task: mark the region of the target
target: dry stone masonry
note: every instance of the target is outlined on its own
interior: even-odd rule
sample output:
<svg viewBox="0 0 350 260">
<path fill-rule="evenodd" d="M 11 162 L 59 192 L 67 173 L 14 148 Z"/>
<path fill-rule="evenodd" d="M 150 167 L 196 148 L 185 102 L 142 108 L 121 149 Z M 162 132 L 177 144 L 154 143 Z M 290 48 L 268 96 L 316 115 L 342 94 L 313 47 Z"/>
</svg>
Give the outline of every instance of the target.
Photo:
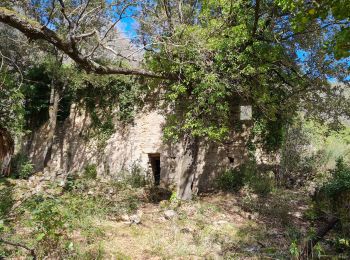
<svg viewBox="0 0 350 260">
<path fill-rule="evenodd" d="M 55 140 L 51 153 L 51 161 L 43 168 L 44 162 L 47 126 L 45 125 L 33 134 L 28 146 L 28 151 L 37 171 L 42 171 L 53 178 L 64 176 L 71 172 L 82 172 L 87 165 L 96 165 L 98 176 L 105 179 L 116 179 L 121 178 L 135 167 L 140 168 L 153 179 L 156 184 L 176 190 L 179 197 L 186 199 L 191 199 L 193 193 L 205 191 L 212 188 L 214 179 L 227 168 L 234 167 L 242 163 L 247 157 L 246 144 L 249 126 L 243 124 L 243 131 L 233 134 L 233 138 L 228 144 L 222 145 L 204 140 L 182 140 L 175 144 L 170 144 L 163 141 L 162 127 L 165 121 L 164 116 L 157 110 L 145 111 L 138 114 L 132 124 L 124 125 L 116 120 L 114 121 L 116 131 L 103 147 L 99 145 L 98 140 L 85 138 L 89 131 L 90 119 L 85 111 L 73 105 L 70 112 L 70 116 L 56 132 Z"/>
</svg>

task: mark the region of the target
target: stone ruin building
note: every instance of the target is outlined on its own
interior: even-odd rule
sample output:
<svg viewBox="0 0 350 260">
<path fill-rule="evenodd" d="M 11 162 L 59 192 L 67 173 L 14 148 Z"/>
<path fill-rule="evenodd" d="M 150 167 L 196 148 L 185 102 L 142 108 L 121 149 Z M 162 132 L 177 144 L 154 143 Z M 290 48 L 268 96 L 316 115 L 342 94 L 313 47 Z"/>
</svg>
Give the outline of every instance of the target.
<svg viewBox="0 0 350 260">
<path fill-rule="evenodd" d="M 93 139 L 86 139 L 85 135 L 89 128 L 89 118 L 83 110 L 72 104 L 69 116 L 56 131 L 55 140 L 51 150 L 47 151 L 48 124 L 46 124 L 32 134 L 30 142 L 27 146 L 29 156 L 34 164 L 37 171 L 43 171 L 44 174 L 53 178 L 64 176 L 68 173 L 83 171 L 85 166 L 95 164 L 97 168 L 98 177 L 109 179 L 117 179 L 121 177 L 122 173 L 129 172 L 136 166 L 142 169 L 145 174 L 149 175 L 155 184 L 176 190 L 179 197 L 187 199 L 196 193 L 210 190 L 216 177 L 227 169 L 238 166 L 247 159 L 246 143 L 249 132 L 251 112 L 251 106 L 241 106 L 242 130 L 233 134 L 230 142 L 221 145 L 201 139 L 194 148 L 191 142 L 183 140 L 175 144 L 169 144 L 163 141 L 162 127 L 165 121 L 164 117 L 159 111 L 155 110 L 140 112 L 135 118 L 133 123 L 129 125 L 124 125 L 116 119 L 114 123 L 116 131 L 103 146 L 98 145 L 97 141 Z M 44 161 L 50 151 L 50 161 Z M 246 108 L 245 114 L 242 108 Z"/>
</svg>

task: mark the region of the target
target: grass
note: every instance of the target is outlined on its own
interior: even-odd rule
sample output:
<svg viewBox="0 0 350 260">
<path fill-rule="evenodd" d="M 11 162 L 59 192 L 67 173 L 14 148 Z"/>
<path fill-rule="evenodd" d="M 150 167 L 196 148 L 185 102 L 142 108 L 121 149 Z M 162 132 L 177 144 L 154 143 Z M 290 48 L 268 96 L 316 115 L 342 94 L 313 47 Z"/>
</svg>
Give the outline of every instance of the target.
<svg viewBox="0 0 350 260">
<path fill-rule="evenodd" d="M 14 185 L 6 179 L 1 179 L 0 182 L 0 219 L 6 219 L 6 218 L 10 212 L 12 207 L 14 203 L 13 194 L 12 195 L 13 187 Z"/>
<path fill-rule="evenodd" d="M 290 225 L 279 224 L 279 218 L 286 218 L 286 223 L 292 223 L 297 227 L 306 224 L 295 221 L 291 213 L 282 209 L 280 214 L 273 218 L 273 210 L 285 207 L 298 209 L 295 205 L 304 203 L 299 197 L 287 191 L 273 192 L 267 197 L 260 197 L 248 191 L 232 194 L 221 193 L 202 197 L 190 202 L 183 202 L 171 199 L 156 204 L 150 193 L 153 189 L 143 187 L 135 188 L 117 183 L 101 183 L 90 178 L 74 179 L 65 189 L 53 185 L 47 190 L 62 189 L 51 194 L 46 193 L 38 194 L 29 198 L 13 212 L 14 218 L 8 221 L 4 236 L 10 240 L 20 242 L 34 248 L 39 258 L 50 257 L 54 259 L 179 259 L 203 258 L 210 259 L 222 258 L 229 259 L 278 256 L 288 258 L 289 254 L 289 246 L 293 237 Z M 3 255 L 8 258 L 27 257 L 27 252 L 17 248 L 2 246 Z M 137 225 L 128 223 L 123 218 L 124 214 L 129 216 L 142 212 L 141 224 Z M 165 219 L 164 212 L 169 209 L 173 210 L 177 213 L 173 219 Z M 16 192 L 17 185 L 11 184 L 11 192 Z"/>
</svg>

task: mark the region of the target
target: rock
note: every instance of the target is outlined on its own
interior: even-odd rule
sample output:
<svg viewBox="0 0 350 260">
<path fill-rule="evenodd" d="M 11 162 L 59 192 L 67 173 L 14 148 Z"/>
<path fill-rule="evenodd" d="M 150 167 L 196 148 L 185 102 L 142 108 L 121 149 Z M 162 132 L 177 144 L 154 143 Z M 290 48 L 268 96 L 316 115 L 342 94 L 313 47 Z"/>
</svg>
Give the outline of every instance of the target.
<svg viewBox="0 0 350 260">
<path fill-rule="evenodd" d="M 297 211 L 293 213 L 293 216 L 297 218 L 302 219 L 303 215 L 302 212 L 298 211 Z"/>
<path fill-rule="evenodd" d="M 260 248 L 257 246 L 249 246 L 243 249 L 245 252 L 252 253 L 256 253 L 260 251 Z"/>
<path fill-rule="evenodd" d="M 46 176 L 41 180 L 46 181 L 50 181 L 51 180 L 51 176 Z"/>
<path fill-rule="evenodd" d="M 194 230 L 188 227 L 184 227 L 186 228 L 183 228 L 179 231 L 182 233 L 186 233 L 184 234 L 188 233 L 192 233 L 193 231 Z"/>
<path fill-rule="evenodd" d="M 121 220 L 128 222 L 130 221 L 130 219 L 128 215 L 127 214 L 123 214 L 120 218 L 121 218 Z"/>
<path fill-rule="evenodd" d="M 230 223 L 228 221 L 224 220 L 219 220 L 217 221 L 216 222 L 215 220 L 214 225 L 219 225 L 217 226 L 221 225 L 224 225 Z"/>
<path fill-rule="evenodd" d="M 165 211 L 164 212 L 164 217 L 169 220 L 175 217 L 177 214 L 174 210 L 167 210 Z"/>
<path fill-rule="evenodd" d="M 141 217 L 139 215 L 135 214 L 136 215 L 131 215 L 129 218 L 131 224 L 140 224 L 141 222 Z"/>
<path fill-rule="evenodd" d="M 220 255 L 222 252 L 222 248 L 220 244 L 213 244 L 212 246 L 212 250 L 216 252 L 216 253 Z"/>
<path fill-rule="evenodd" d="M 138 210 L 136 214 L 129 216 L 130 225 L 131 224 L 140 224 L 141 222 L 141 218 L 143 214 L 144 213 L 140 210 Z"/>
</svg>

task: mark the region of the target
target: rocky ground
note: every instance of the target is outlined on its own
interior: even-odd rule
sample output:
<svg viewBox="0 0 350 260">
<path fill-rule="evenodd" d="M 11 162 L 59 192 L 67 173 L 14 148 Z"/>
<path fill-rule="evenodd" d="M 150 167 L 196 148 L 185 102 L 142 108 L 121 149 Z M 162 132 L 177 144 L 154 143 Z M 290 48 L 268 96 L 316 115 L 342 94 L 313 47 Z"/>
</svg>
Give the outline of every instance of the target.
<svg viewBox="0 0 350 260">
<path fill-rule="evenodd" d="M 7 179 L 2 181 L 1 191 L 2 201 L 2 215 L 8 228 L 2 233 L 2 237 L 8 240 L 19 242 L 33 248 L 45 259 L 221 259 L 290 258 L 293 242 L 305 236 L 308 228 L 307 214 L 308 197 L 301 192 L 278 190 L 265 197 L 260 197 L 245 189 L 235 194 L 218 193 L 201 195 L 192 201 L 180 201 L 173 196 L 157 201 L 153 195 L 160 190 L 145 188 L 133 188 L 128 185 L 124 186 L 99 183 L 95 180 L 76 183 L 73 190 L 66 190 L 59 183 L 55 186 L 43 180 L 36 183 L 32 181 Z M 58 234 L 56 244 L 50 244 L 52 239 L 46 229 L 41 241 L 33 241 L 33 234 L 38 235 L 38 231 L 47 220 L 45 216 L 37 221 L 36 212 L 41 210 L 40 204 L 34 204 L 34 211 L 29 211 L 25 201 L 45 192 L 46 198 L 61 198 L 50 210 L 66 223 L 55 228 Z M 10 259 L 24 259 L 28 253 L 26 249 L 4 245 L 3 252 Z M 44 248 L 42 242 L 49 238 L 50 243 Z M 3 198 L 13 198 L 5 206 Z M 25 219 L 33 219 L 32 223 L 26 224 Z M 57 250 L 58 246 L 62 247 L 61 251 Z"/>
</svg>

